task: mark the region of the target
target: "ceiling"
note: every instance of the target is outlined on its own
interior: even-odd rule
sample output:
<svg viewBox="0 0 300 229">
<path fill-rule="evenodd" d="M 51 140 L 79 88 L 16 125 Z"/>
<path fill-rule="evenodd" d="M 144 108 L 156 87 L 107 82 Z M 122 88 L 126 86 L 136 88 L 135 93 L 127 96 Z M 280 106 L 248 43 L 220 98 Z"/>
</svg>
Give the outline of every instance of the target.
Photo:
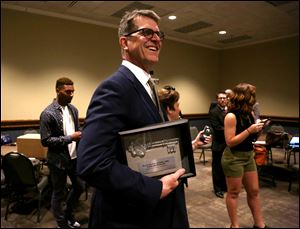
<svg viewBox="0 0 300 229">
<path fill-rule="evenodd" d="M 169 39 L 215 49 L 225 49 L 249 45 L 299 35 L 299 1 L 1 1 L 1 8 L 6 8 L 57 17 L 110 27 L 117 28 L 121 17 L 126 10 L 139 9 L 152 9 L 161 17 L 160 26 L 160 30 L 164 31 L 166 35 L 166 39 Z M 168 15 L 176 15 L 177 19 L 173 21 L 168 19 Z M 228 34 L 222 35 L 218 34 L 218 30 L 226 30 Z"/>
</svg>

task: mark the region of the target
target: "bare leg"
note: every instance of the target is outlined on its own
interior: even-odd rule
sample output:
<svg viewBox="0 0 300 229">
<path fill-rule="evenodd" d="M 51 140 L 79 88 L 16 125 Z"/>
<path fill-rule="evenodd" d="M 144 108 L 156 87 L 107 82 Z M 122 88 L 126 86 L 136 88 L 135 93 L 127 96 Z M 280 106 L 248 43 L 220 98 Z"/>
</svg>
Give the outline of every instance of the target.
<svg viewBox="0 0 300 229">
<path fill-rule="evenodd" d="M 259 193 L 259 184 L 257 171 L 250 171 L 252 172 L 247 172 L 244 174 L 243 181 L 244 186 L 247 193 L 247 202 L 250 209 L 252 213 L 254 221 L 254 225 L 255 225 L 262 228 L 265 226 L 262 215 L 260 206 Z"/>
<path fill-rule="evenodd" d="M 239 226 L 237 214 L 238 204 L 238 199 L 241 188 L 242 182 L 242 177 L 235 178 L 231 177 L 226 177 L 227 187 L 226 203 L 227 209 L 230 219 L 231 223 L 231 227 L 236 228 L 240 227 Z"/>
</svg>

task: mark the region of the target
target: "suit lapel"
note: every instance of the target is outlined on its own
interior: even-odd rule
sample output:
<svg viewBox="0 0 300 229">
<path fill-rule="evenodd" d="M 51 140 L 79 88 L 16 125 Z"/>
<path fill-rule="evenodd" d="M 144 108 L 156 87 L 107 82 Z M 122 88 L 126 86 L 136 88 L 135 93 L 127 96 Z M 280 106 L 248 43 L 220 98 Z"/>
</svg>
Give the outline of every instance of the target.
<svg viewBox="0 0 300 229">
<path fill-rule="evenodd" d="M 162 121 L 157 108 L 153 102 L 149 95 L 143 86 L 130 70 L 126 67 L 122 65 L 121 65 L 119 69 L 123 74 L 131 83 L 139 96 L 140 99 L 142 99 L 145 105 L 145 107 L 148 111 L 149 114 L 154 118 L 156 122 L 162 122 Z"/>
</svg>

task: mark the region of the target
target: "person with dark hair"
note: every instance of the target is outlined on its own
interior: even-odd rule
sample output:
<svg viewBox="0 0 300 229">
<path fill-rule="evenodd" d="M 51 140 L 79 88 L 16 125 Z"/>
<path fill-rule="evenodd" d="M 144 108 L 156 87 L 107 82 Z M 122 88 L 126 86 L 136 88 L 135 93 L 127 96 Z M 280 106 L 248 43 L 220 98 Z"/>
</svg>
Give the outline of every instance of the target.
<svg viewBox="0 0 300 229">
<path fill-rule="evenodd" d="M 159 56 L 164 38 L 164 34 L 159 28 L 158 23 L 160 18 L 153 10 L 134 10 L 126 13 L 120 21 L 119 32 L 119 42 L 121 49 L 122 63 L 118 70 L 105 80 L 96 88 L 89 105 L 80 143 L 78 149 L 78 159 L 77 170 L 81 178 L 85 180 L 94 190 L 90 209 L 89 228 L 183 228 L 189 227 L 184 190 L 179 179 L 186 171 L 182 168 L 175 172 L 160 178 L 146 176 L 139 172 L 135 171 L 126 165 L 122 159 L 124 157 L 119 132 L 138 128 L 153 124 L 162 122 L 163 118 L 160 114 L 157 104 L 157 98 L 154 94 L 152 78 L 150 73 L 155 65 L 159 60 Z"/>
<path fill-rule="evenodd" d="M 58 228 L 76 228 L 80 227 L 80 223 L 75 218 L 73 214 L 74 207 L 78 201 L 80 196 L 84 190 L 84 182 L 77 176 L 76 171 L 77 155 L 76 151 L 77 143 L 80 139 L 81 135 L 77 108 L 71 104 L 74 93 L 74 88 L 73 81 L 64 77 L 57 80 L 55 89 L 57 94 L 56 99 L 48 106 L 43 111 L 40 116 L 40 126 L 41 142 L 43 146 L 48 147 L 47 162 L 50 173 L 50 177 L 52 184 L 52 193 L 51 206 Z M 67 197 L 65 210 L 63 208 L 63 203 L 65 200 L 65 193 L 67 182 L 67 176 L 71 179 L 72 185 Z"/>
<path fill-rule="evenodd" d="M 158 92 L 159 99 L 162 107 L 165 118 L 165 120 L 170 120 L 168 121 L 177 120 L 181 118 L 180 113 L 181 115 L 181 110 L 179 106 L 179 100 L 180 96 L 178 92 L 179 91 L 176 91 L 174 87 L 168 85 L 166 86 L 165 86 L 161 89 Z"/>
<path fill-rule="evenodd" d="M 253 216 L 254 222 L 254 228 L 266 228 L 262 215 L 259 198 L 259 186 L 257 169 L 254 157 L 253 144 L 251 143 L 256 141 L 257 135 L 263 128 L 263 123 L 255 123 L 254 118 L 252 114 L 253 106 L 256 102 L 256 87 L 250 84 L 245 83 L 241 83 L 233 88 L 233 94 L 230 98 L 229 111 L 225 117 L 224 124 L 224 128 L 225 138 L 227 146 L 224 151 L 221 162 L 226 178 L 228 192 L 226 196 L 226 204 L 231 223 L 231 228 L 238 228 L 239 226 L 237 210 L 238 210 L 238 200 L 239 194 L 243 185 L 247 194 L 247 202 Z"/>
<path fill-rule="evenodd" d="M 162 106 L 163 113 L 165 117 L 165 120 L 173 121 L 176 120 L 181 119 L 181 112 L 179 100 L 180 96 L 179 92 L 173 87 L 168 85 L 166 86 L 165 86 L 161 89 L 158 92 L 159 99 Z M 202 129 L 192 141 L 192 146 L 193 150 L 197 149 L 202 145 L 209 143 L 211 141 L 211 137 L 207 137 L 203 143 L 200 139 L 200 137 L 204 132 Z"/>
<path fill-rule="evenodd" d="M 216 96 L 217 101 L 217 105 L 209 111 L 209 118 L 210 124 L 213 130 L 212 145 L 212 173 L 213 187 L 215 195 L 220 198 L 224 198 L 224 194 L 227 190 L 225 178 L 221 163 L 221 159 L 226 145 L 224 134 L 224 118 L 226 114 L 227 110 L 227 94 L 223 91 L 219 91 Z"/>
</svg>

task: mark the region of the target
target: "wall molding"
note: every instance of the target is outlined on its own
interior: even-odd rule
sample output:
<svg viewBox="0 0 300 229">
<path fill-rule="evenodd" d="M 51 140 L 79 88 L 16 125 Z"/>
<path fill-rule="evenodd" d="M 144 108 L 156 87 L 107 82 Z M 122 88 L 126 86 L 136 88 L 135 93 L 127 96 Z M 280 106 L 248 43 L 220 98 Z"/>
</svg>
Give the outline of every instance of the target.
<svg viewBox="0 0 300 229">
<path fill-rule="evenodd" d="M 4 120 L 2 121 L 1 119 L 1 131 L 4 130 L 22 129 L 27 129 L 31 128 L 35 129 L 40 127 L 40 121 L 38 120 Z M 84 118 L 79 118 L 80 123 L 82 126 L 84 122 Z"/>
<path fill-rule="evenodd" d="M 1 120 L 1 131 L 3 130 L 24 129 L 32 128 L 34 129 L 39 128 L 40 124 L 40 121 L 38 120 Z M 261 119 L 267 118 L 271 118 L 272 122 L 275 123 L 279 123 L 291 125 L 299 126 L 299 117 L 291 117 L 273 116 L 261 115 Z M 184 114 L 183 117 L 184 118 L 191 120 L 200 119 L 208 119 L 210 115 L 206 114 Z M 80 124 L 83 125 L 85 119 L 83 118 L 79 118 Z"/>
</svg>

